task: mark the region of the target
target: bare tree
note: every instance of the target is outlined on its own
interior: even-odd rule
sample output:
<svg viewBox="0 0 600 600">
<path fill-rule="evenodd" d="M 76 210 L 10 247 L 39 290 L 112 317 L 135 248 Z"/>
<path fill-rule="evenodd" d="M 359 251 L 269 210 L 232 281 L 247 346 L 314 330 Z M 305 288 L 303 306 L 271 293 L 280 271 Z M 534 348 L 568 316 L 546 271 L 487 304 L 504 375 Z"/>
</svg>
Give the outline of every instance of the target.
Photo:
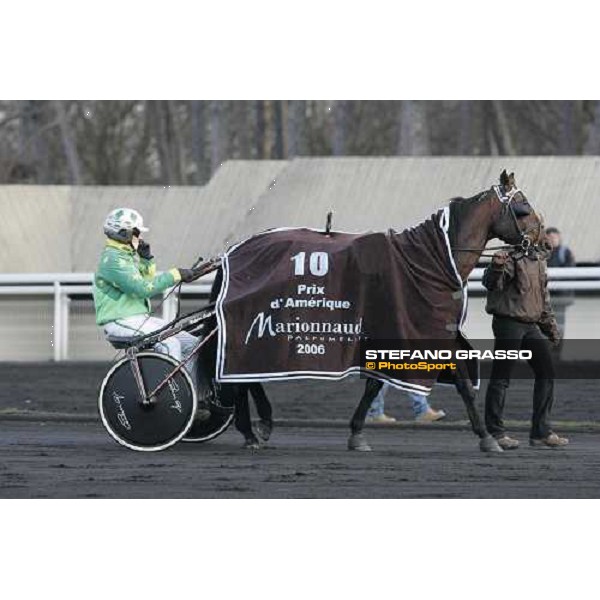
<svg viewBox="0 0 600 600">
<path fill-rule="evenodd" d="M 273 116 L 274 158 L 281 159 L 284 157 L 283 129 L 282 101 L 273 101 L 272 105 L 273 107 Z"/>
<path fill-rule="evenodd" d="M 473 113 L 474 103 L 470 101 L 461 101 L 459 105 L 458 134 L 458 139 L 457 150 L 459 155 L 466 155 L 473 154 L 473 133 L 474 117 Z"/>
<path fill-rule="evenodd" d="M 194 166 L 194 184 L 199 185 L 204 184 L 210 174 L 206 172 L 206 164 L 204 151 L 206 143 L 206 103 L 202 101 L 191 101 L 190 105 L 191 119 L 191 142 L 192 158 Z"/>
<path fill-rule="evenodd" d="M 333 128 L 332 151 L 332 155 L 339 156 L 346 154 L 347 133 L 348 119 L 348 101 L 335 101 L 333 108 Z"/>
<path fill-rule="evenodd" d="M 150 112 L 154 127 L 154 137 L 159 161 L 161 182 L 165 185 L 170 185 L 173 181 L 174 175 L 170 157 L 167 128 L 166 126 L 164 112 L 165 109 L 162 101 L 148 101 L 145 108 Z"/>
<path fill-rule="evenodd" d="M 161 177 L 164 184 L 173 185 L 184 183 L 184 178 L 182 160 L 182 142 L 178 124 L 175 104 L 171 101 L 155 101 L 147 104 L 151 104 L 154 110 L 155 126 L 155 134 L 158 152 L 161 168 Z"/>
<path fill-rule="evenodd" d="M 252 158 L 254 149 L 253 121 L 254 119 L 254 108 L 252 102 L 228 102 L 225 112 L 228 116 L 227 120 L 229 125 L 229 149 L 228 156 L 232 158 Z"/>
<path fill-rule="evenodd" d="M 21 104 L 22 109 L 20 121 L 21 125 L 21 149 L 19 155 L 27 166 L 29 171 L 29 178 L 32 182 L 42 184 L 50 183 L 50 177 L 48 165 L 49 152 L 45 142 L 43 122 L 44 103 L 39 101 L 22 101 Z"/>
<path fill-rule="evenodd" d="M 399 108 L 397 129 L 398 131 L 397 150 L 397 154 L 404 155 L 426 155 L 430 153 L 429 130 L 427 107 L 425 102 L 415 101 L 402 101 Z"/>
<path fill-rule="evenodd" d="M 577 154 L 582 152 L 600 155 L 600 103 L 593 101 L 338 101 L 332 106 L 331 101 L 155 101 L 0 101 L 0 182 L 126 184 L 203 184 L 223 161 L 229 158 L 274 158 L 315 155 L 384 155 Z"/>
<path fill-rule="evenodd" d="M 148 110 L 146 103 L 136 103 L 135 108 L 136 116 L 135 120 L 139 122 L 140 133 L 137 142 L 133 141 L 132 147 L 126 174 L 126 182 L 129 183 L 138 181 L 139 173 L 148 169 L 148 164 L 151 153 L 152 123 L 152 112 Z"/>
<path fill-rule="evenodd" d="M 288 101 L 285 121 L 286 125 L 286 138 L 287 142 L 286 147 L 287 148 L 286 155 L 292 157 L 305 154 L 306 150 L 305 120 L 306 118 L 306 101 L 295 100 L 293 101 Z"/>
<path fill-rule="evenodd" d="M 265 101 L 260 100 L 255 102 L 254 101 L 255 119 L 255 158 L 266 158 L 265 153 L 266 124 L 265 121 Z"/>
<path fill-rule="evenodd" d="M 210 135 L 211 165 L 211 173 L 214 173 L 218 168 L 224 159 L 223 127 L 222 120 L 222 103 L 219 101 L 210 101 Z"/>
<path fill-rule="evenodd" d="M 262 154 L 264 158 L 269 159 L 274 158 L 274 141 L 275 137 L 274 130 L 275 126 L 274 119 L 274 109 L 272 101 L 263 101 L 264 113 L 264 128 L 263 147 Z"/>
<path fill-rule="evenodd" d="M 573 101 L 560 101 L 560 129 L 559 146 L 558 150 L 560 155 L 574 155 L 576 152 L 575 114 L 575 105 Z"/>
<path fill-rule="evenodd" d="M 71 127 L 68 120 L 64 101 L 54 101 L 57 119 L 60 130 L 63 147 L 69 170 L 70 182 L 74 185 L 82 185 L 82 180 L 79 158 L 76 146 L 72 134 Z"/>
<path fill-rule="evenodd" d="M 183 162 L 183 157 L 184 153 L 181 130 L 179 120 L 179 113 L 177 103 L 173 101 L 165 101 L 165 112 L 168 135 L 170 154 L 173 166 L 174 177 L 173 182 L 178 185 L 185 183 L 185 178 Z"/>
<path fill-rule="evenodd" d="M 593 111 L 593 119 L 589 126 L 587 138 L 584 148 L 584 154 L 599 155 L 600 153 L 600 101 L 595 101 Z"/>
<path fill-rule="evenodd" d="M 512 155 L 516 154 L 515 146 L 513 142 L 509 119 L 507 117 L 503 101 L 491 101 L 492 124 L 494 136 L 492 142 L 497 150 L 495 153 L 506 155 Z"/>
</svg>

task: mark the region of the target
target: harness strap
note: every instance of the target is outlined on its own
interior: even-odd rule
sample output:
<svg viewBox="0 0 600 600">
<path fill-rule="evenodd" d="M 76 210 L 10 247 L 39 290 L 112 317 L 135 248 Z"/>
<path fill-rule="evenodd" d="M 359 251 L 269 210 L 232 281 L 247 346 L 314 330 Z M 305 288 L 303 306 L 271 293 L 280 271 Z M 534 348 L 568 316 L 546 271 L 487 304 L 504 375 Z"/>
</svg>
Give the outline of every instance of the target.
<svg viewBox="0 0 600 600">
<path fill-rule="evenodd" d="M 494 256 L 488 252 L 499 250 L 521 249 L 525 254 L 531 246 L 531 241 L 526 237 L 528 233 L 534 230 L 534 226 L 526 230 L 521 230 L 514 210 L 511 203 L 514 198 L 521 190 L 515 186 L 507 195 L 502 186 L 493 186 L 493 189 L 501 203 L 506 205 L 512 218 L 517 231 L 521 237 L 521 242 L 518 244 L 507 244 L 507 245 L 478 248 L 452 248 L 453 251 L 460 252 L 468 252 L 477 253 L 481 252 L 481 256 L 487 257 Z"/>
<path fill-rule="evenodd" d="M 479 248 L 452 248 L 453 251 L 462 252 L 474 252 L 472 253 L 482 252 L 482 256 L 487 255 L 484 253 L 499 250 L 506 250 L 518 248 L 522 248 L 522 242 L 521 244 L 505 245 L 487 247 Z"/>
<path fill-rule="evenodd" d="M 516 194 L 520 192 L 520 188 L 514 187 L 509 194 L 504 193 L 502 186 L 493 186 L 493 190 L 494 190 L 500 202 L 508 204 L 512 201 Z"/>
</svg>

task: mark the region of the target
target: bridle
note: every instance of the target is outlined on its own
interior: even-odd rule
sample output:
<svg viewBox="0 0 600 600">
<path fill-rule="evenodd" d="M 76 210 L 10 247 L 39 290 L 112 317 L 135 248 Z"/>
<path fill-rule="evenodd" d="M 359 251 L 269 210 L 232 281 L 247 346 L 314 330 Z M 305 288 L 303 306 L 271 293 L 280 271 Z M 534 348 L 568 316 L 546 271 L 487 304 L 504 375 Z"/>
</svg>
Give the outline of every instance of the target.
<svg viewBox="0 0 600 600">
<path fill-rule="evenodd" d="M 521 190 L 517 186 L 506 192 L 504 186 L 493 186 L 493 190 L 503 206 L 503 212 L 508 210 L 517 233 L 520 237 L 520 242 L 516 244 L 507 244 L 496 246 L 477 248 L 451 248 L 456 252 L 466 252 L 481 253 L 481 256 L 491 257 L 496 250 L 508 250 L 517 249 L 521 251 L 524 256 L 533 250 L 538 250 L 538 244 L 533 244 L 527 235 L 537 229 L 537 237 L 539 240 L 543 225 L 541 220 L 538 215 L 538 224 L 530 227 L 524 230 L 520 227 L 512 201 L 519 192 L 525 197 Z M 532 207 L 532 211 L 537 215 Z"/>
</svg>

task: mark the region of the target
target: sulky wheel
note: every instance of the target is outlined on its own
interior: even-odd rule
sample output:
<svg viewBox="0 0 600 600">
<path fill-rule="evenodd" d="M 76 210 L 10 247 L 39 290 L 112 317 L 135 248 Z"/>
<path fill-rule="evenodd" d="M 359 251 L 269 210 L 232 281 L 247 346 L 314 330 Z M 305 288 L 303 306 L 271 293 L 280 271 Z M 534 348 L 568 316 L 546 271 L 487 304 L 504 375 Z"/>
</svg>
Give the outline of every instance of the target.
<svg viewBox="0 0 600 600">
<path fill-rule="evenodd" d="M 189 375 L 184 368 L 179 370 L 147 405 L 142 404 L 138 385 L 135 378 L 131 357 L 125 357 L 113 366 L 102 383 L 99 395 L 99 409 L 102 422 L 111 436 L 119 443 L 131 449 L 141 451 L 156 451 L 164 449 L 174 444 L 184 436 L 191 426 L 196 412 L 197 398 Z M 179 364 L 175 359 L 163 354 L 149 351 L 137 354 L 137 359 L 146 391 L 154 390 Z"/>
<path fill-rule="evenodd" d="M 183 442 L 204 442 L 215 438 L 224 432 L 233 421 L 234 401 L 235 390 L 233 385 L 221 385 L 208 375 L 206 370 L 199 362 L 198 385 L 198 409 L 194 420 L 189 430 L 183 438 Z"/>
<path fill-rule="evenodd" d="M 232 422 L 234 417 L 233 413 L 227 414 L 221 414 L 214 412 L 210 413 L 210 417 L 204 418 L 201 410 L 199 417 L 193 421 L 191 427 L 182 439 L 183 442 L 194 442 L 198 443 L 211 440 L 222 434 L 229 426 Z"/>
</svg>

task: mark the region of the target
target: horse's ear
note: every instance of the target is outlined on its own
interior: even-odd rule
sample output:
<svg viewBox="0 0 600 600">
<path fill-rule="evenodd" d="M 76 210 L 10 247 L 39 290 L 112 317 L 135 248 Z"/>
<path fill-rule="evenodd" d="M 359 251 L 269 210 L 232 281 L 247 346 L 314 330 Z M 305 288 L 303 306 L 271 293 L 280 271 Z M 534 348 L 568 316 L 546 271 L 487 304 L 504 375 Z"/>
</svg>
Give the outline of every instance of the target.
<svg viewBox="0 0 600 600">
<path fill-rule="evenodd" d="M 508 186 L 509 184 L 509 177 L 506 171 L 507 170 L 503 170 L 500 176 L 500 184 L 503 186 Z"/>
<path fill-rule="evenodd" d="M 512 187 L 516 187 L 515 176 L 513 171 L 508 177 L 509 186 Z"/>
</svg>

